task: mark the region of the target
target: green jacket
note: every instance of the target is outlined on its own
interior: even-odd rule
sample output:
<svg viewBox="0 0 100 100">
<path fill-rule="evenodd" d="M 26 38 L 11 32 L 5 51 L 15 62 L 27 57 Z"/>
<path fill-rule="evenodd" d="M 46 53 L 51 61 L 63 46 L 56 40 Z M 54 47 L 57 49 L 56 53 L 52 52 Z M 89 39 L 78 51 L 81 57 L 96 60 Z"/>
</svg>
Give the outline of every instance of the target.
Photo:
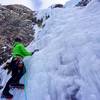
<svg viewBox="0 0 100 100">
<path fill-rule="evenodd" d="M 14 58 L 18 56 L 19 56 L 23 58 L 27 56 L 31 56 L 32 54 L 32 52 L 28 52 L 25 48 L 23 44 L 18 42 L 15 42 L 13 46 L 12 53 L 12 54 Z"/>
</svg>

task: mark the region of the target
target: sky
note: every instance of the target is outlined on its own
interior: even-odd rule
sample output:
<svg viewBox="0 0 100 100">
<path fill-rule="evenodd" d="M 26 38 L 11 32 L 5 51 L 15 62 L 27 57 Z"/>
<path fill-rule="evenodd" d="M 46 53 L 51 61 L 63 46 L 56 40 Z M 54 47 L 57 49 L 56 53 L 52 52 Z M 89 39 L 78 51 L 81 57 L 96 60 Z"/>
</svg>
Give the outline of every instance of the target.
<svg viewBox="0 0 100 100">
<path fill-rule="evenodd" d="M 0 0 L 0 3 L 5 5 L 10 4 L 22 4 L 28 7 L 33 10 L 45 9 L 46 8 L 53 4 L 59 3 L 64 4 L 68 1 L 70 0 Z"/>
</svg>

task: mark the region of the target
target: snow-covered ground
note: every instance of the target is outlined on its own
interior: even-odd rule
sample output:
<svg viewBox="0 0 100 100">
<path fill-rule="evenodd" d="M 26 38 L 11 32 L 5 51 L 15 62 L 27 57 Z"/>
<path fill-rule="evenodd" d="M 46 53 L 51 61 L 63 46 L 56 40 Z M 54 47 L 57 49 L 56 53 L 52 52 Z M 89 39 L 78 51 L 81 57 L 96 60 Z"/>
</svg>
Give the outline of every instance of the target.
<svg viewBox="0 0 100 100">
<path fill-rule="evenodd" d="M 31 57 L 24 59 L 25 64 L 27 69 L 27 72 L 24 78 L 25 78 L 25 86 L 26 84 L 25 93 L 25 98 L 21 99 L 19 97 L 19 100 L 100 100 L 100 18 L 100 3 L 96 0 L 92 0 L 89 5 L 83 8 L 73 6 L 74 4 L 70 6 L 67 5 L 66 8 L 62 8 L 51 9 L 53 10 L 48 9 L 47 12 L 50 16 L 49 20 L 44 21 L 45 27 L 42 29 L 35 28 L 39 31 L 35 33 L 36 39 L 29 45 L 28 50 L 32 51 L 37 48 L 41 49 L 40 50 L 40 51 L 36 53 Z M 45 13 L 41 13 L 38 18 L 42 18 L 40 17 Z M 17 98 L 18 94 L 16 97 Z"/>
</svg>

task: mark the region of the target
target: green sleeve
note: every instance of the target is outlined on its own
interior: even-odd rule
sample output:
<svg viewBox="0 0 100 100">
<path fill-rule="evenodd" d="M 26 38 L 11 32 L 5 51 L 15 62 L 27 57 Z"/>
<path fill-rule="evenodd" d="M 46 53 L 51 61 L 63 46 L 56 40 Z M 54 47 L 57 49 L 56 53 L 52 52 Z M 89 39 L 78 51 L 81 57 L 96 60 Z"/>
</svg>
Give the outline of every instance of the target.
<svg viewBox="0 0 100 100">
<path fill-rule="evenodd" d="M 32 52 L 28 52 L 22 43 L 20 46 L 21 53 L 25 56 L 31 56 L 32 54 Z"/>
</svg>

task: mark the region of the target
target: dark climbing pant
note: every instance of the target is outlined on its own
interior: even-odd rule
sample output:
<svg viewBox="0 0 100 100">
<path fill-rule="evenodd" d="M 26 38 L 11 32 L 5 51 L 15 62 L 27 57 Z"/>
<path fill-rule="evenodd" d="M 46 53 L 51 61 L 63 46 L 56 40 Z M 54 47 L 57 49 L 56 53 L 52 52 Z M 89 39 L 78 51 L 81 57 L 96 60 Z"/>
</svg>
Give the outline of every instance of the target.
<svg viewBox="0 0 100 100">
<path fill-rule="evenodd" d="M 3 93 L 8 93 L 10 89 L 9 85 L 15 83 L 15 84 L 19 84 L 19 82 L 21 78 L 25 73 L 26 71 L 26 69 L 23 63 L 23 67 L 21 68 L 18 67 L 18 64 L 21 63 L 15 60 L 12 60 L 11 64 L 12 70 L 12 76 L 8 81 L 3 91 Z M 16 64 L 16 62 L 17 62 L 17 63 Z"/>
</svg>

